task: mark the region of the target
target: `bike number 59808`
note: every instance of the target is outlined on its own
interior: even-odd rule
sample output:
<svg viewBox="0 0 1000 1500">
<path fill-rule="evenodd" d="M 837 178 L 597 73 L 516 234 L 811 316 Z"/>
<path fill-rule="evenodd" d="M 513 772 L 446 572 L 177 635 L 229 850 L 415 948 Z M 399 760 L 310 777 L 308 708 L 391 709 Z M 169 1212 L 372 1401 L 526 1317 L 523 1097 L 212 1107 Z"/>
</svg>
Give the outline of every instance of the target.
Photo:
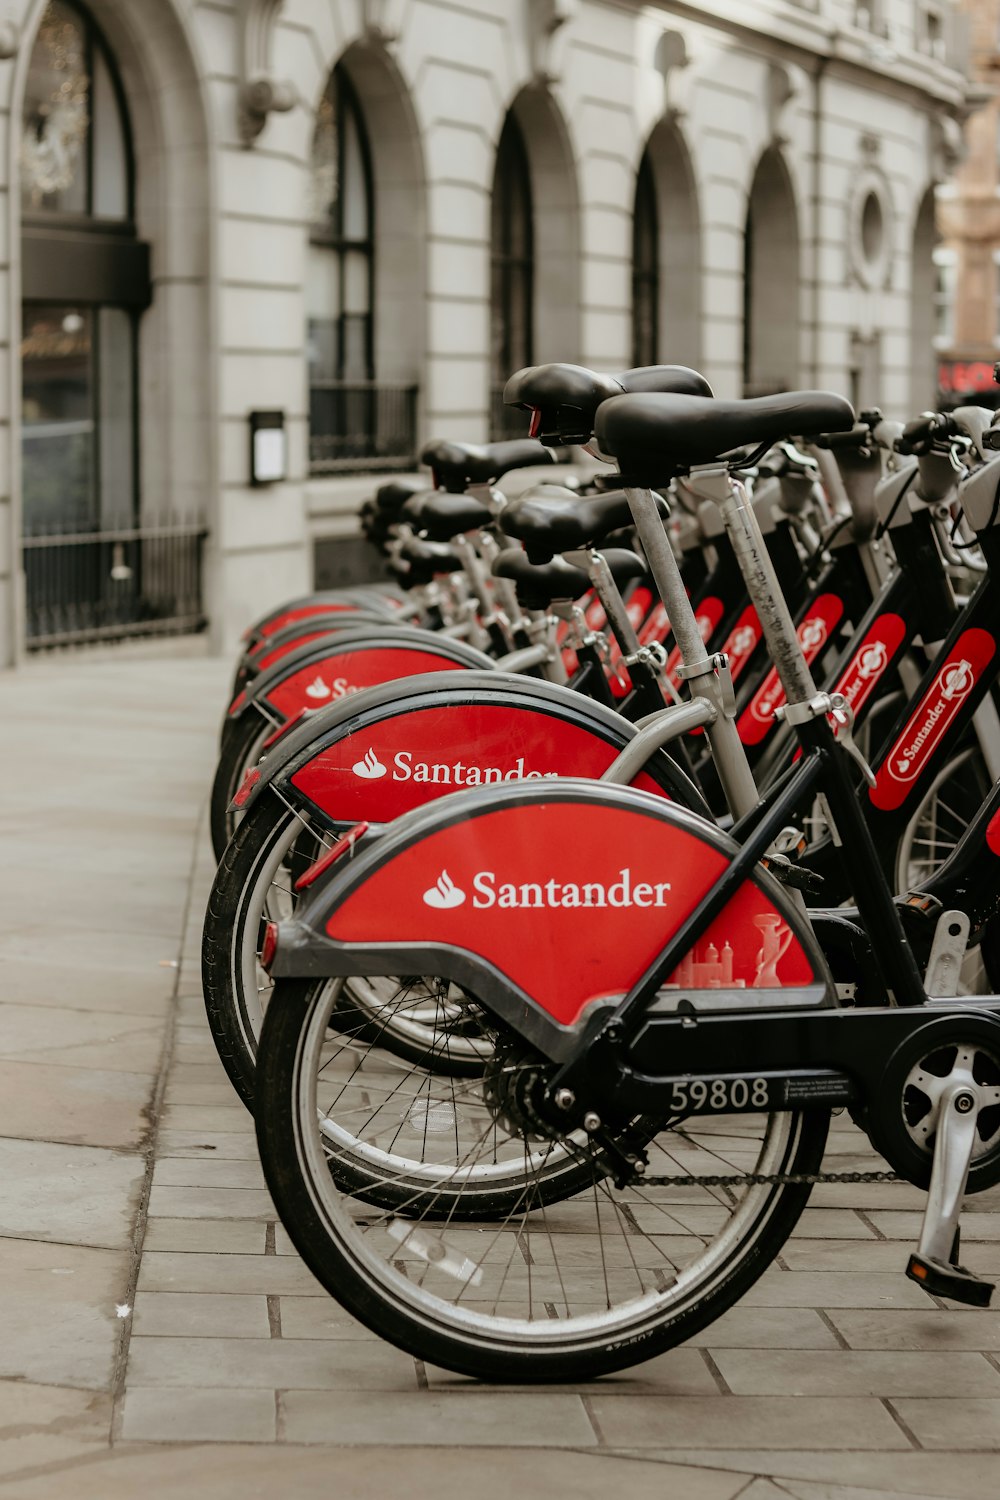
<svg viewBox="0 0 1000 1500">
<path fill-rule="evenodd" d="M 769 1108 L 770 1096 L 768 1080 L 764 1078 L 738 1078 L 729 1078 L 677 1080 L 671 1086 L 671 1109 L 678 1113 L 705 1112 L 715 1110 L 721 1112 Z"/>
</svg>

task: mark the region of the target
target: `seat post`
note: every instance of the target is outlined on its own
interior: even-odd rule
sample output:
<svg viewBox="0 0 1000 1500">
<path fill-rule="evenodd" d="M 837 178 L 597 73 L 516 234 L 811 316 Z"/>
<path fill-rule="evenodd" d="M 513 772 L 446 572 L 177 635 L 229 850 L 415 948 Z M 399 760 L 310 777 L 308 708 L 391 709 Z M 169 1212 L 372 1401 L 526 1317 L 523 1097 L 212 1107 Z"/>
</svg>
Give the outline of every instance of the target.
<svg viewBox="0 0 1000 1500">
<path fill-rule="evenodd" d="M 816 696 L 817 690 L 803 653 L 793 621 L 761 534 L 760 528 L 745 486 L 737 476 L 722 466 L 699 472 L 699 483 L 708 482 L 716 492 L 723 518 L 752 603 L 756 610 L 769 651 L 789 704 L 808 701 Z"/>
<path fill-rule="evenodd" d="M 671 629 L 683 660 L 683 673 L 693 695 L 711 702 L 715 713 L 706 730 L 721 784 L 731 811 L 737 819 L 758 805 L 758 790 L 735 724 L 734 704 L 728 701 L 714 661 L 708 655 L 670 543 L 660 518 L 652 492 L 648 489 L 626 487 L 625 492 L 637 531 L 651 572 L 667 611 Z"/>
</svg>

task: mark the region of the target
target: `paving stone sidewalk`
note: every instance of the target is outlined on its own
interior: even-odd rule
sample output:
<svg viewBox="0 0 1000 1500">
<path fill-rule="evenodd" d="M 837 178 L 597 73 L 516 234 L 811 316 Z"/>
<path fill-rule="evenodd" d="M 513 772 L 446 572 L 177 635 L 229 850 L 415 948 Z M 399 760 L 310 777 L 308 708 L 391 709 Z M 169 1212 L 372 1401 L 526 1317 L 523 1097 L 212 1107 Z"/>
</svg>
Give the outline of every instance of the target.
<svg viewBox="0 0 1000 1500">
<path fill-rule="evenodd" d="M 935 1305 L 901 1273 L 918 1222 L 922 1196 L 904 1185 L 819 1188 L 784 1254 L 739 1306 L 690 1344 L 622 1376 L 577 1388 L 486 1388 L 420 1364 L 371 1336 L 328 1299 L 291 1249 L 264 1189 L 249 1118 L 227 1085 L 204 1024 L 198 966 L 201 917 L 212 868 L 203 819 L 229 665 L 177 648 L 53 659 L 0 679 L 0 742 L 6 774 L 0 793 L 0 1327 L 0 1500 L 65 1500 L 305 1495 L 321 1484 L 343 1500 L 432 1492 L 441 1500 L 558 1494 L 692 1500 L 864 1500 L 887 1495 L 957 1500 L 996 1492 L 1000 1443 L 1000 1315 Z M 963 1227 L 963 1256 L 974 1269 L 1000 1274 L 1000 1192 L 973 1199 Z M 838 1119 L 827 1163 L 846 1170 L 873 1165 L 861 1136 Z"/>
</svg>

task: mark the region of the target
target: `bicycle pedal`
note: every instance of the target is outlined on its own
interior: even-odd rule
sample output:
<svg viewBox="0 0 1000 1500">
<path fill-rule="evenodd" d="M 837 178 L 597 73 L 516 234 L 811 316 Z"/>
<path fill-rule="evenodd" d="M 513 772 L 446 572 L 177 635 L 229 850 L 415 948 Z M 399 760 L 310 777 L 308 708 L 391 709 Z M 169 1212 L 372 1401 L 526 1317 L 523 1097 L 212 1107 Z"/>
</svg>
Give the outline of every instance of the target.
<svg viewBox="0 0 1000 1500">
<path fill-rule="evenodd" d="M 792 863 L 785 856 L 771 854 L 765 861 L 772 875 L 781 883 L 791 888 L 815 894 L 821 893 L 825 886 L 825 879 L 814 871 Z"/>
<path fill-rule="evenodd" d="M 929 1295 L 943 1297 L 972 1306 L 989 1307 L 995 1284 L 984 1280 L 960 1265 L 911 1254 L 907 1266 L 906 1275 L 924 1289 Z"/>
</svg>

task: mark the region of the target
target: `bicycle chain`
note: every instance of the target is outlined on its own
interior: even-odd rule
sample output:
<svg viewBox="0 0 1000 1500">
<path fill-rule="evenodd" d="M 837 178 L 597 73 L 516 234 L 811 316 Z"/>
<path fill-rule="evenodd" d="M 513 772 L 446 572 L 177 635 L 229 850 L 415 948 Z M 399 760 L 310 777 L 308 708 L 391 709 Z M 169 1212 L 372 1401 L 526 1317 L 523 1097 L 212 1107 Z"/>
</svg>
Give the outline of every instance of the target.
<svg viewBox="0 0 1000 1500">
<path fill-rule="evenodd" d="M 715 1187 L 771 1185 L 799 1185 L 888 1183 L 908 1180 L 898 1174 L 887 1171 L 858 1173 L 762 1173 L 704 1176 L 689 1175 L 654 1177 L 635 1174 L 628 1185 L 647 1187 L 671 1187 L 686 1186 Z"/>
</svg>

